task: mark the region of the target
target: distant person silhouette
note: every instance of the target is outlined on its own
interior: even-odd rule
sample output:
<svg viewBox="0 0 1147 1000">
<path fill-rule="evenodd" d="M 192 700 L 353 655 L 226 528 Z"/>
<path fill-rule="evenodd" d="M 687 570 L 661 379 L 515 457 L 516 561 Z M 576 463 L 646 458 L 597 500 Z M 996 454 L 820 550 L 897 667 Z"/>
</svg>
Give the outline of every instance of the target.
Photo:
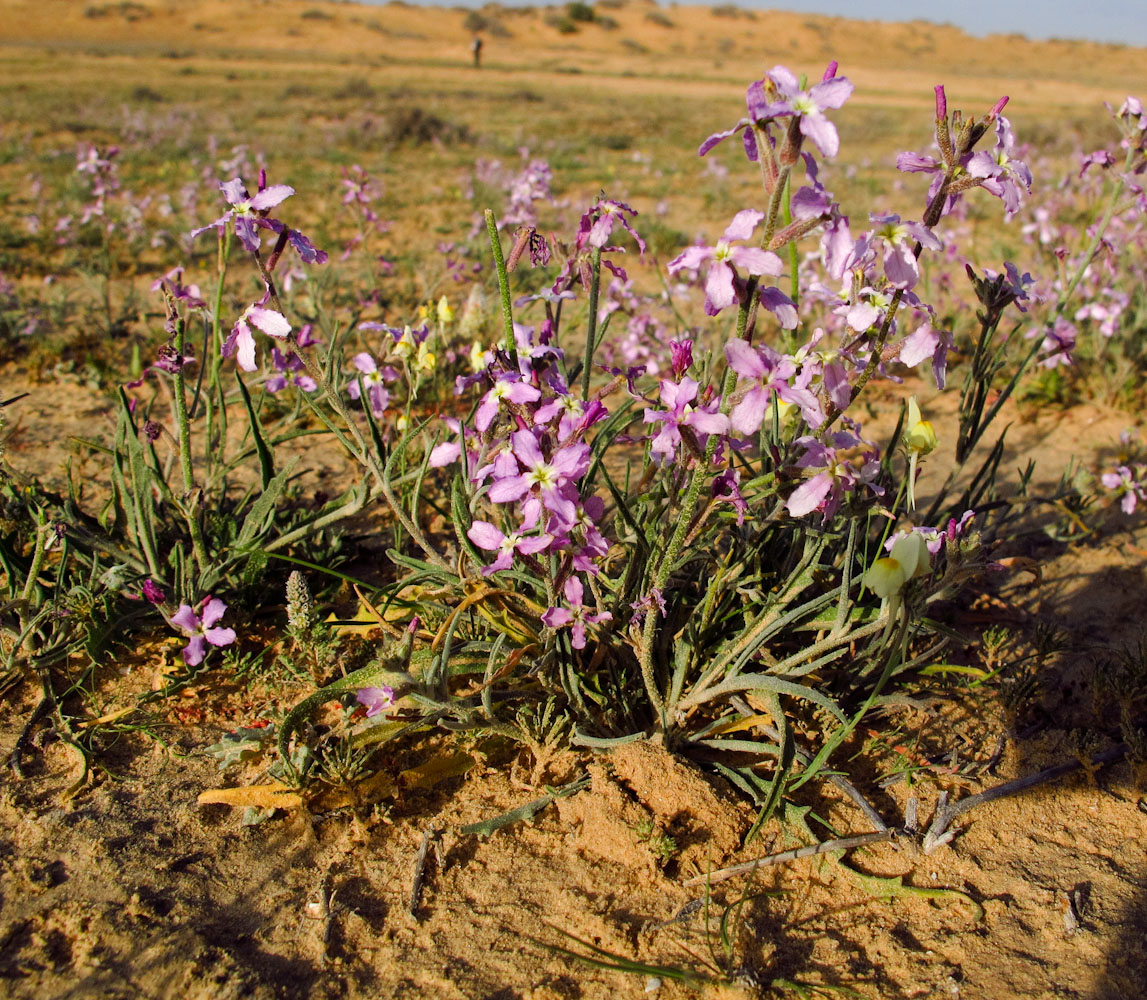
<svg viewBox="0 0 1147 1000">
<path fill-rule="evenodd" d="M 471 48 L 473 56 L 473 63 L 475 68 L 480 68 L 481 54 L 483 44 L 482 40 L 479 36 L 475 36 L 471 44 Z"/>
</svg>

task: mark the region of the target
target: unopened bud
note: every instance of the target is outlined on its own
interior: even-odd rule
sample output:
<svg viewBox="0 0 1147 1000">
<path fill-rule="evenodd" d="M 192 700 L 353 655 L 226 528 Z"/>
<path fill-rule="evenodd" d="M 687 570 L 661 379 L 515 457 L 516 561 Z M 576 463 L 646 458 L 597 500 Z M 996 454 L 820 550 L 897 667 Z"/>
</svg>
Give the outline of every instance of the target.
<svg viewBox="0 0 1147 1000">
<path fill-rule="evenodd" d="M 506 268 L 507 274 L 514 271 L 524 252 L 534 231 L 531 227 L 522 226 L 515 232 L 515 240 L 511 250 L 506 259 Z"/>
</svg>

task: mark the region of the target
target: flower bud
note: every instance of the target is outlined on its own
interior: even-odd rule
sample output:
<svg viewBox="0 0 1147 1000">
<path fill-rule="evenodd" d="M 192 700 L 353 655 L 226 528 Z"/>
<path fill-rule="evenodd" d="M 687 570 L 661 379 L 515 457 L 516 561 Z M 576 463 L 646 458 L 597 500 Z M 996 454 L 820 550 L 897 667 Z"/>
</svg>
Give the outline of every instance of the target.
<svg viewBox="0 0 1147 1000">
<path fill-rule="evenodd" d="M 906 446 L 910 452 L 918 454 L 927 454 L 934 450 L 938 443 L 937 436 L 930 422 L 922 419 L 915 395 L 908 400 L 908 412 L 905 437 Z"/>
</svg>

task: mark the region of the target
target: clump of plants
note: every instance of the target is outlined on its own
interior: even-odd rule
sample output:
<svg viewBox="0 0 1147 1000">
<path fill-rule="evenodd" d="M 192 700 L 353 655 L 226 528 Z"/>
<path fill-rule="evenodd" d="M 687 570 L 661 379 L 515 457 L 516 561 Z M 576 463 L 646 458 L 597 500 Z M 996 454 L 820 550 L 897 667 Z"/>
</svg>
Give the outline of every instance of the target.
<svg viewBox="0 0 1147 1000">
<path fill-rule="evenodd" d="M 681 248 L 666 268 L 670 299 L 634 288 L 626 261 L 646 251 L 637 210 L 602 193 L 564 239 L 544 232 L 535 210 L 549 200 L 547 164 L 531 161 L 512 181 L 505 212 L 484 211 L 474 230 L 494 275 L 487 289 L 473 249 L 444 248 L 448 271 L 467 296 L 436 295 L 397 320 L 383 315 L 377 297 L 328 308 L 313 274 L 329 261 L 284 209 L 295 190 L 260 173 L 252 192 L 238 175 L 222 181 L 223 213 L 188 235 L 210 245 L 215 268 L 206 292 L 179 267 L 156 281 L 165 337 L 153 361 L 118 393 L 115 439 L 88 445 L 105 462 L 110 488 L 95 506 L 78 483 L 62 494 L 3 471 L 0 531 L 6 670 L 34 672 L 64 732 L 66 709 L 52 672 L 82 648 L 95 662 L 110 641 L 158 627 L 180 637 L 186 680 L 241 645 L 278 645 L 318 687 L 275 730 L 276 777 L 301 789 L 324 767 L 347 785 L 369 771 L 369 747 L 433 727 L 599 751 L 644 738 L 721 774 L 760 806 L 760 824 L 806 783 L 826 773 L 839 747 L 950 641 L 935 611 L 984 569 L 992 540 L 1025 501 L 996 484 L 1004 438 L 987 436 L 1002 406 L 1032 367 L 1071 357 L 1060 326 L 1116 215 L 1107 208 L 1036 319 L 1027 275 L 1012 262 L 966 270 L 975 325 L 929 303 L 923 273 L 944 263 L 948 228 L 968 198 L 996 197 L 1013 217 L 1032 187 L 1002 100 L 972 116 L 949 110 L 943 87 L 936 88 L 935 155 L 902 153 L 899 168 L 928 181 L 915 213 L 846 216 L 821 179 L 821 161 L 841 151 L 834 118 L 854 89 L 833 62 L 814 84 L 778 66 L 748 88 L 745 116 L 701 142 L 700 156 L 735 138 L 762 184 L 758 202 L 735 213 L 717 239 Z M 941 440 L 916 396 L 905 395 L 892 433 L 877 435 L 861 422 L 873 386 L 923 370 L 943 389 L 953 346 L 965 354 L 956 440 Z M 300 571 L 358 589 L 357 617 L 387 636 L 366 664 L 349 671 Z M 1127 151 L 1108 204 L 1120 204 L 1143 161 L 1143 111 L 1129 102 L 1116 113 Z M 350 472 L 333 497 L 306 480 L 318 444 L 347 456 Z M 369 178 L 359 168 L 346 174 L 344 203 L 376 228 Z M 306 723 L 326 702 L 343 701 L 342 729 L 318 746 Z M 918 474 L 941 453 L 952 473 L 930 497 L 918 497 Z M 353 548 L 374 570 L 351 575 L 337 568 Z M 1132 507 L 1139 488 L 1126 476 L 1118 487 Z M 521 720 L 546 717 L 545 740 Z"/>
</svg>

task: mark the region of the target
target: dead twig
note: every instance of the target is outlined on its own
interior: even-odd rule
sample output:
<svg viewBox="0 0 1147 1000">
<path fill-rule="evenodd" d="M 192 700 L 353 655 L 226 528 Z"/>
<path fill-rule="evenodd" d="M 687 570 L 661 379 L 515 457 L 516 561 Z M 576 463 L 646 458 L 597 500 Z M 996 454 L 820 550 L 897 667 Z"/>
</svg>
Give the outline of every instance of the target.
<svg viewBox="0 0 1147 1000">
<path fill-rule="evenodd" d="M 22 729 L 13 749 L 10 754 L 8 762 L 16 776 L 23 781 L 28 776 L 23 767 L 23 756 L 32 744 L 32 736 L 37 724 L 55 710 L 56 704 L 54 697 L 46 691 Z"/>
<path fill-rule="evenodd" d="M 753 872 L 760 868 L 782 864 L 802 858 L 893 840 L 898 832 L 889 828 L 884 830 L 844 838 L 840 838 L 779 853 L 704 874 L 683 881 L 681 885 L 690 885 L 703 882 L 711 884 Z"/>
<path fill-rule="evenodd" d="M 923 847 L 925 854 L 930 854 L 951 841 L 956 833 L 948 828 L 956 818 L 971 809 L 990 801 L 1012 795 L 1084 768 L 1085 762 L 1080 759 L 1051 767 L 1035 774 L 1013 780 L 948 805 L 946 792 L 941 793 L 934 817 L 924 838 Z M 1125 743 L 1092 756 L 1086 764 L 1087 768 L 1098 768 L 1122 759 L 1129 750 Z"/>
<path fill-rule="evenodd" d="M 409 909 L 410 914 L 417 919 L 424 889 L 430 846 L 438 834 L 431 828 L 423 832 L 421 843 L 415 858 L 415 867 Z"/>
</svg>

